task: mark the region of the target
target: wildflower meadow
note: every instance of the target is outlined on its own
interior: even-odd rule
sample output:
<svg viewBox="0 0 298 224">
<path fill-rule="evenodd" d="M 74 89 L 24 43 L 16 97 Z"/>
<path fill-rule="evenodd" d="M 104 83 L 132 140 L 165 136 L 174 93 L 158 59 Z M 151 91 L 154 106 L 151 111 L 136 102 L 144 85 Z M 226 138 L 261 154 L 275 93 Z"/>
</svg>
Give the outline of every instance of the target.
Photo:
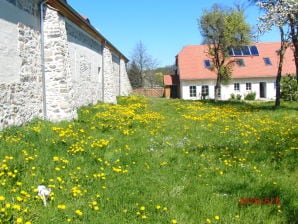
<svg viewBox="0 0 298 224">
<path fill-rule="evenodd" d="M 73 121 L 56 123 L 40 120 L 34 120 L 21 127 L 11 127 L 0 131 L 0 224 L 19 223 L 31 224 L 70 223 L 137 224 L 141 223 L 160 224 L 198 224 L 212 223 L 237 224 L 298 223 L 298 174 L 297 169 L 298 137 L 298 102 L 284 102 L 282 107 L 275 109 L 272 102 L 256 102 L 252 103 L 234 102 L 190 101 L 149 98 L 133 95 L 118 98 L 118 104 L 108 104 L 102 103 L 81 108 L 77 119 Z M 45 206 L 37 191 L 39 184 L 51 189 L 50 195 Z"/>
</svg>

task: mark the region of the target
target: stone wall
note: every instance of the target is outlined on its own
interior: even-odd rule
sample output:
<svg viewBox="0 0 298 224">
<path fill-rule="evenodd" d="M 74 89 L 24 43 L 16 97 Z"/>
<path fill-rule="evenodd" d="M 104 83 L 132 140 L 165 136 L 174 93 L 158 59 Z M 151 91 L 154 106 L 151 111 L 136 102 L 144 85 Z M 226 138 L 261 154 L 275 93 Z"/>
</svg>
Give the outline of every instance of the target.
<svg viewBox="0 0 298 224">
<path fill-rule="evenodd" d="M 45 63 L 45 89 L 46 97 L 45 95 L 46 103 L 46 115 L 49 120 L 56 121 L 74 119 L 77 115 L 74 100 L 74 93 L 71 76 L 70 67 L 70 60 L 68 48 L 68 44 L 66 31 L 65 20 L 58 12 L 51 8 L 47 7 L 45 12 L 44 27 L 44 41 Z"/>
<path fill-rule="evenodd" d="M 67 39 L 68 41 L 70 60 L 71 58 L 71 74 L 74 92 L 75 103 L 75 107 L 79 107 L 85 105 L 91 104 L 95 104 L 99 101 L 102 101 L 102 94 L 103 90 L 102 79 L 102 44 L 86 33 L 85 33 L 78 27 L 70 21 L 66 20 Z"/>
<path fill-rule="evenodd" d="M 0 43 L 0 64 L 1 68 L 0 81 L 0 129 L 13 125 L 20 125 L 27 121 L 37 117 L 41 118 L 43 114 L 42 107 L 42 76 L 41 67 L 40 44 L 40 34 L 38 25 L 38 19 L 35 2 L 30 0 L 16 1 L 0 1 L 0 12 L 3 17 L 0 23 L 1 28 Z M 18 21 L 18 18 L 22 18 L 22 21 Z"/>
<path fill-rule="evenodd" d="M 104 76 L 103 80 L 104 90 L 103 101 L 105 102 L 112 103 L 116 103 L 117 101 L 116 95 L 115 78 L 113 65 L 112 54 L 110 50 L 107 46 L 104 46 L 103 53 L 103 76 Z"/>
<path fill-rule="evenodd" d="M 120 61 L 120 95 L 123 96 L 127 96 L 132 93 L 132 87 L 129 79 L 128 76 L 126 68 L 126 64 L 124 60 L 122 58 Z"/>
<path fill-rule="evenodd" d="M 100 38 L 95 38 L 51 7 L 46 6 L 44 12 L 44 26 L 43 44 L 40 25 L 39 0 L 0 0 L 0 26 L 1 30 L 0 37 L 0 129 L 13 125 L 20 125 L 35 118 L 46 118 L 53 121 L 69 120 L 77 117 L 77 109 L 82 106 L 102 101 L 116 104 L 118 95 L 129 95 L 132 90 L 126 71 L 125 61 L 113 47 Z"/>
<path fill-rule="evenodd" d="M 116 96 L 119 96 L 120 94 L 120 59 L 117 55 L 113 54 L 112 53 L 113 69 L 113 76 L 115 87 L 115 92 Z"/>
</svg>

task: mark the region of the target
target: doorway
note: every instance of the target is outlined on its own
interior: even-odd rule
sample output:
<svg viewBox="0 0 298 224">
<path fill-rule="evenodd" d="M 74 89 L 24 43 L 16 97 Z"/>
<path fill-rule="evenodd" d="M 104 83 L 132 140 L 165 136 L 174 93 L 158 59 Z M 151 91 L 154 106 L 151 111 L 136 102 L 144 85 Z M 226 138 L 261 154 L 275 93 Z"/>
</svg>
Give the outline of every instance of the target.
<svg viewBox="0 0 298 224">
<path fill-rule="evenodd" d="M 266 98 L 266 82 L 260 82 L 260 98 Z"/>
</svg>

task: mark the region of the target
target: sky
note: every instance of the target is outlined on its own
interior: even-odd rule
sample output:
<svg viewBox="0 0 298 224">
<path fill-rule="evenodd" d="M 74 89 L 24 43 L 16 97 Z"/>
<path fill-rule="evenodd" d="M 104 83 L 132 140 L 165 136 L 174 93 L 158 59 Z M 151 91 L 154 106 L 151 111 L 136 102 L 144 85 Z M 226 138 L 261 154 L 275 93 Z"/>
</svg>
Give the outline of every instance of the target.
<svg viewBox="0 0 298 224">
<path fill-rule="evenodd" d="M 91 25 L 95 28 L 123 54 L 124 54 L 129 60 L 137 44 L 141 42 L 146 49 L 147 54 L 157 61 L 158 67 L 173 65 L 175 62 L 175 57 L 182 49 L 185 45 L 194 45 L 203 43 L 198 26 L 198 20 L 204 10 L 209 10 L 215 2 L 224 6 L 233 6 L 236 1 L 232 0 L 163 0 L 67 0 L 68 4 L 72 6 L 77 12 L 89 18 Z M 256 27 L 257 23 L 257 19 L 261 14 L 260 10 L 254 6 L 249 6 L 248 0 L 238 0 L 237 3 L 242 3 L 248 6 L 245 11 L 246 20 L 252 27 Z M 280 40 L 277 30 L 273 30 L 264 34 L 258 38 L 258 42 L 268 42 Z"/>
</svg>

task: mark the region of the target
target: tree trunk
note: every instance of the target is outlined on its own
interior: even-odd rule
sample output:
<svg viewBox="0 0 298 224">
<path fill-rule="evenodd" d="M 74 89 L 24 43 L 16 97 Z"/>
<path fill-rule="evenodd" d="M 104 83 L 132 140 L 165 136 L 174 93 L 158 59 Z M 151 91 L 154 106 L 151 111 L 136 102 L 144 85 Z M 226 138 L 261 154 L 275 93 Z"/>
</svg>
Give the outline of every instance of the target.
<svg viewBox="0 0 298 224">
<path fill-rule="evenodd" d="M 214 99 L 216 100 L 220 99 L 219 98 L 220 93 L 219 95 L 220 87 L 220 83 L 219 74 L 217 77 L 217 81 L 216 82 L 214 94 L 215 94 Z"/>
<path fill-rule="evenodd" d="M 284 57 L 285 52 L 287 48 L 288 44 L 285 40 L 284 37 L 284 32 L 282 27 L 279 27 L 280 31 L 281 39 L 281 46 L 279 52 L 279 62 L 277 74 L 276 81 L 276 94 L 275 107 L 281 106 L 280 105 L 280 95 L 281 97 L 280 88 L 280 82 L 282 74 L 282 70 Z"/>
<path fill-rule="evenodd" d="M 298 30 L 297 21 L 294 19 L 289 17 L 290 25 L 290 33 L 294 49 L 294 57 L 296 69 L 296 80 L 298 84 Z"/>
</svg>

